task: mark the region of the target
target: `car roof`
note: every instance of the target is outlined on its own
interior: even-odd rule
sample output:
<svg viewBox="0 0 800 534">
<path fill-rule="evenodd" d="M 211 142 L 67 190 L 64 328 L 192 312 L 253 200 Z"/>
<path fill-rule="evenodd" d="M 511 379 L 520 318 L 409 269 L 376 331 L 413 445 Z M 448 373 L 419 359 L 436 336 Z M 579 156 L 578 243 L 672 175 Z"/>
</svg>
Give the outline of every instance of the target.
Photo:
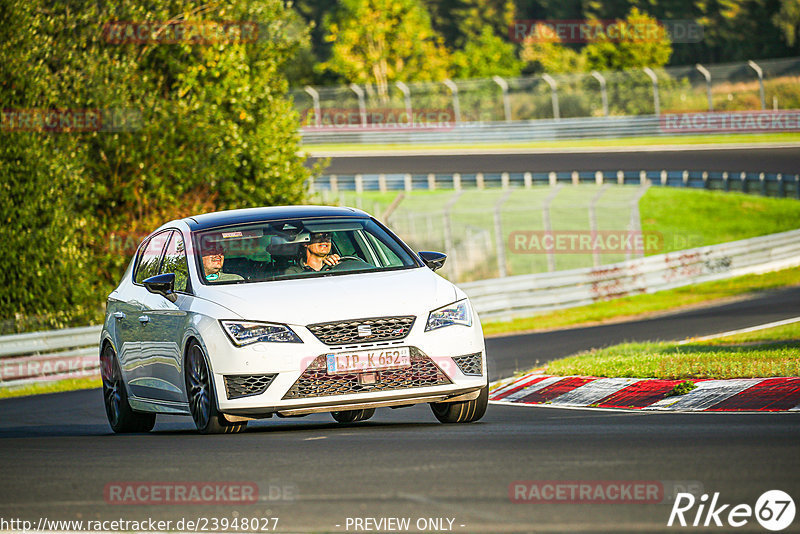
<svg viewBox="0 0 800 534">
<path fill-rule="evenodd" d="M 370 216 L 366 213 L 353 208 L 324 206 L 282 206 L 251 208 L 215 212 L 188 217 L 184 219 L 192 232 L 231 225 L 252 223 L 256 222 L 300 218 L 329 217 L 344 217 L 365 218 Z"/>
</svg>

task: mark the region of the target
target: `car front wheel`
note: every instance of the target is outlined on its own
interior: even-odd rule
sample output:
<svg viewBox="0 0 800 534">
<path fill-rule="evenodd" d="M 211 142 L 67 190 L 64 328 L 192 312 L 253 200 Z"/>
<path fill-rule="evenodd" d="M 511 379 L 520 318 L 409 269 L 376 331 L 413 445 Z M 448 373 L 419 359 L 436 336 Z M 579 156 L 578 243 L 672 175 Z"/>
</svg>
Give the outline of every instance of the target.
<svg viewBox="0 0 800 534">
<path fill-rule="evenodd" d="M 486 411 L 488 403 L 488 385 L 480 390 L 479 396 L 475 399 L 467 401 L 447 403 L 431 403 L 431 408 L 436 418 L 442 423 L 470 423 L 478 420 L 482 418 Z"/>
<path fill-rule="evenodd" d="M 188 401 L 192 417 L 199 432 L 203 434 L 230 433 L 237 433 L 243 431 L 247 425 L 247 421 L 234 423 L 228 422 L 218 410 L 210 371 L 204 351 L 197 341 L 193 341 L 188 349 L 185 375 Z"/>
<path fill-rule="evenodd" d="M 115 433 L 128 433 L 149 432 L 155 426 L 156 414 L 152 413 L 135 412 L 131 408 L 128 401 L 127 393 L 118 362 L 113 348 L 107 344 L 101 354 L 101 369 L 105 409 L 110 426 Z"/>
</svg>

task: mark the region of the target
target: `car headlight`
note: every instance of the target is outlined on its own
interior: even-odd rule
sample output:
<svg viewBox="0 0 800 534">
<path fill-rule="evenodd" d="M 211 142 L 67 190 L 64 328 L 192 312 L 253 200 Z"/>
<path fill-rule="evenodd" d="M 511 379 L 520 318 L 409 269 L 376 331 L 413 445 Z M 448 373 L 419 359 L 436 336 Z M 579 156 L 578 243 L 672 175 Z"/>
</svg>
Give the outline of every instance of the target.
<svg viewBox="0 0 800 534">
<path fill-rule="evenodd" d="M 220 321 L 221 325 L 235 345 L 242 346 L 257 342 L 303 343 L 302 341 L 289 327 L 285 325 L 261 322 L 243 321 Z"/>
<path fill-rule="evenodd" d="M 457 325 L 472 326 L 472 320 L 471 311 L 467 298 L 430 312 L 425 331 L 429 331 L 448 326 Z"/>
</svg>

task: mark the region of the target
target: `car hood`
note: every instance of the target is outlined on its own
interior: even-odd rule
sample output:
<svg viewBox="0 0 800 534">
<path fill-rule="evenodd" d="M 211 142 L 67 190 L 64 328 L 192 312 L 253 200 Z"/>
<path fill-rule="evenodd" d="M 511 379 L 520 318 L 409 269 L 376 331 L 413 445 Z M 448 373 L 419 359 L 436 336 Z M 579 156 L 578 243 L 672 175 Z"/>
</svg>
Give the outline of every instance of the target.
<svg viewBox="0 0 800 534">
<path fill-rule="evenodd" d="M 324 277 L 209 287 L 205 286 L 197 292 L 199 297 L 210 300 L 230 310 L 243 319 L 276 322 L 297 325 L 305 325 L 321 322 L 392 315 L 419 315 L 457 300 L 459 294 L 454 285 L 426 268 L 416 268 L 407 270 L 373 273 L 357 273 Z"/>
</svg>

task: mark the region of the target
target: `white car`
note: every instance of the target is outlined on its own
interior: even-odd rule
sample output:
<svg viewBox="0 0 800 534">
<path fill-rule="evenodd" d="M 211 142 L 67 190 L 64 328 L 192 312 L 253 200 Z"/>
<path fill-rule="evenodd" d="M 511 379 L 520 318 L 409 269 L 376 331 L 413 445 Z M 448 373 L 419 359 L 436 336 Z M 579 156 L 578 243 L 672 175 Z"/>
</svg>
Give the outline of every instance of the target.
<svg viewBox="0 0 800 534">
<path fill-rule="evenodd" d="M 330 411 L 337 422 L 348 423 L 369 419 L 377 407 L 399 407 L 428 402 L 441 423 L 472 422 L 482 418 L 487 407 L 488 387 L 485 348 L 480 322 L 464 292 L 433 272 L 446 261 L 442 253 L 413 251 L 377 220 L 356 209 L 313 206 L 244 209 L 200 215 L 166 223 L 143 241 L 118 287 L 109 296 L 100 347 L 105 407 L 114 432 L 146 432 L 154 427 L 156 414 L 191 415 L 200 433 L 241 432 L 251 419 L 298 416 Z"/>
</svg>

